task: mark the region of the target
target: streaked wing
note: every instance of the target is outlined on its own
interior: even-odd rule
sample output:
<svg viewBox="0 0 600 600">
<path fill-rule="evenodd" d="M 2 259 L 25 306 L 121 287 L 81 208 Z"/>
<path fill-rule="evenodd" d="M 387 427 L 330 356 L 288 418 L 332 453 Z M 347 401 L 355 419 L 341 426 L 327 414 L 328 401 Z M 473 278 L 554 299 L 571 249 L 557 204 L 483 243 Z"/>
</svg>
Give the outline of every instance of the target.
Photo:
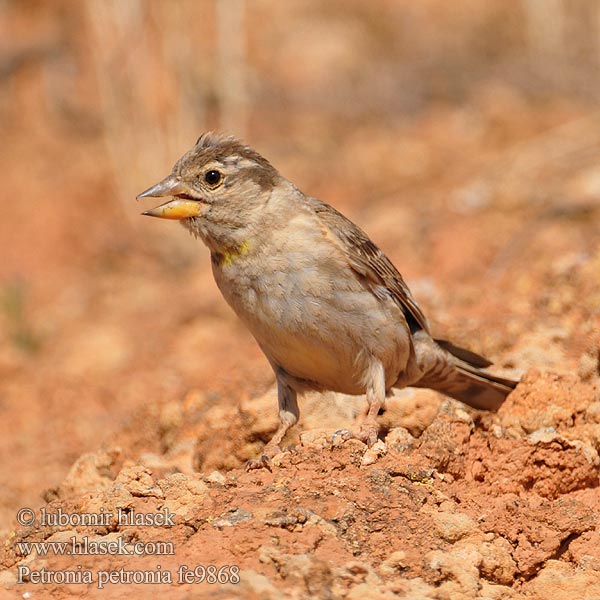
<svg viewBox="0 0 600 600">
<path fill-rule="evenodd" d="M 309 198 L 309 204 L 318 216 L 326 229 L 339 241 L 352 269 L 365 278 L 374 288 L 373 293 L 377 294 L 375 290 L 376 286 L 384 286 L 402 309 L 407 317 L 407 321 L 412 330 L 415 324 L 421 329 L 429 333 L 429 326 L 428 321 L 416 302 L 401 275 L 384 253 L 375 245 L 361 229 L 331 206 L 317 199 Z M 411 318 L 416 322 L 411 324 Z"/>
</svg>

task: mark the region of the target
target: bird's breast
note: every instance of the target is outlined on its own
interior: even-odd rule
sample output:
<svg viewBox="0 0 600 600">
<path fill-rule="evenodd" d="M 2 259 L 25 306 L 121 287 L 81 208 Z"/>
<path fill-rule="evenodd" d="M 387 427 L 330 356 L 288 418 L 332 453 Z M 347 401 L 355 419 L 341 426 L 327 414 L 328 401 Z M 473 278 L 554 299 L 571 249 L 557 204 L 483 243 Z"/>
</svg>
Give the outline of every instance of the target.
<svg viewBox="0 0 600 600">
<path fill-rule="evenodd" d="M 284 247 L 275 252 L 273 248 L 263 248 L 240 255 L 229 261 L 213 261 L 213 271 L 217 284 L 226 300 L 250 330 L 271 362 L 282 367 L 293 376 L 314 382 L 324 388 L 352 394 L 364 393 L 364 377 L 368 357 L 381 357 L 390 385 L 407 363 L 409 347 L 406 327 L 400 310 L 393 302 L 378 298 L 364 286 L 342 256 L 332 252 L 329 245 L 315 242 L 304 247 Z"/>
</svg>

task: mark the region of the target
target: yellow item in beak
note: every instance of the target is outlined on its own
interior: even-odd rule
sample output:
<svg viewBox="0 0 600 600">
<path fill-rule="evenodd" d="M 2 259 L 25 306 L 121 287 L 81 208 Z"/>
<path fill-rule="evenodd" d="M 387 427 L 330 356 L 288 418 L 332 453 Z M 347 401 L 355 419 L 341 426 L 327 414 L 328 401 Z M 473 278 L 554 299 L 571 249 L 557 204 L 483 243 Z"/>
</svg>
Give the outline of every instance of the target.
<svg viewBox="0 0 600 600">
<path fill-rule="evenodd" d="M 183 199 L 174 199 L 155 208 L 141 213 L 144 215 L 166 219 L 179 220 L 199 216 L 200 202 L 198 201 Z"/>
<path fill-rule="evenodd" d="M 149 197 L 180 196 L 155 208 L 141 213 L 144 215 L 167 219 L 178 220 L 199 216 L 201 201 L 190 198 L 194 191 L 172 174 L 161 181 L 138 195 L 137 199 Z"/>
</svg>

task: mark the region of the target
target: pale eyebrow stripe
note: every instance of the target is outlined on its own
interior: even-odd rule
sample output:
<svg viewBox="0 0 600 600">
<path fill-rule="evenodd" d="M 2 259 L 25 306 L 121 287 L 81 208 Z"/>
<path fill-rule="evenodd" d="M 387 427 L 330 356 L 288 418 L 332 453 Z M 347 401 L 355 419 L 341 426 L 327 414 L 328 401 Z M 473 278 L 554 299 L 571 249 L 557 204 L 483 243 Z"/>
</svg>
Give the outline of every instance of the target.
<svg viewBox="0 0 600 600">
<path fill-rule="evenodd" d="M 236 166 L 240 168 L 255 168 L 261 166 L 257 162 L 237 154 L 233 154 L 224 158 L 223 163 L 227 165 L 232 165 Z"/>
</svg>

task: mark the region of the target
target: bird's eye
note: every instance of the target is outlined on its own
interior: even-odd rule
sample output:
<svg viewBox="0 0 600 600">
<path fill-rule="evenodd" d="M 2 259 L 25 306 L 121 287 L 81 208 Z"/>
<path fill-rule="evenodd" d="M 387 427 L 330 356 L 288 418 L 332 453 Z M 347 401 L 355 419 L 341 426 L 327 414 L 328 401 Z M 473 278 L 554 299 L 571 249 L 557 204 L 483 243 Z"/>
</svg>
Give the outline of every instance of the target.
<svg viewBox="0 0 600 600">
<path fill-rule="evenodd" d="M 211 186 L 216 186 L 220 182 L 222 178 L 222 174 L 217 170 L 212 169 L 206 172 L 204 176 L 205 182 Z"/>
</svg>

